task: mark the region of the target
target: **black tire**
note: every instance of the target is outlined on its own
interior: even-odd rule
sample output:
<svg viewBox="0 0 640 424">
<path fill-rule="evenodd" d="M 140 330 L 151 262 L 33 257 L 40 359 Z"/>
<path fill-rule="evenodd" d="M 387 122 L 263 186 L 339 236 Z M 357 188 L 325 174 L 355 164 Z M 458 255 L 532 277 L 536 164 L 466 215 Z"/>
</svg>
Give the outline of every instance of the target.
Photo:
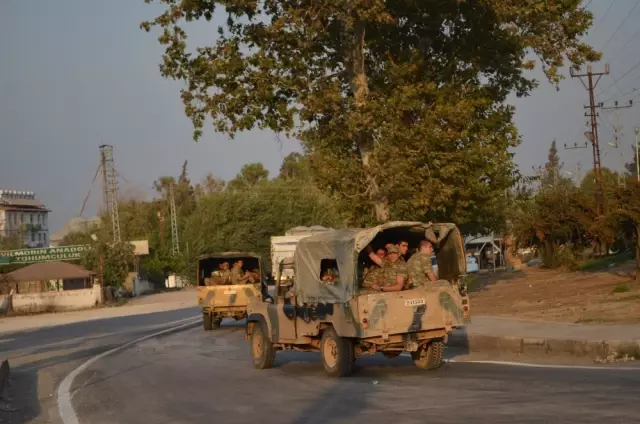
<svg viewBox="0 0 640 424">
<path fill-rule="evenodd" d="M 215 319 L 212 319 L 212 328 L 215 329 L 219 329 L 221 325 L 222 319 L 223 318 L 219 318 Z"/>
<path fill-rule="evenodd" d="M 338 336 L 332 326 L 323 332 L 320 344 L 320 349 L 325 372 L 331 377 L 344 377 L 351 374 L 355 360 L 355 353 L 353 344 L 350 339 L 343 338 Z"/>
<path fill-rule="evenodd" d="M 253 327 L 251 335 L 251 339 L 250 348 L 254 367 L 258 369 L 266 369 L 271 368 L 275 359 L 276 352 L 270 339 L 269 338 L 266 326 L 263 322 L 256 322 Z"/>
<path fill-rule="evenodd" d="M 411 353 L 415 366 L 421 369 L 432 370 L 439 368 L 443 364 L 444 350 L 444 341 L 432 341 L 427 346 L 420 349 L 416 352 Z"/>
<path fill-rule="evenodd" d="M 213 320 L 212 315 L 207 313 L 203 313 L 203 327 L 205 331 L 211 331 L 213 328 Z"/>
</svg>

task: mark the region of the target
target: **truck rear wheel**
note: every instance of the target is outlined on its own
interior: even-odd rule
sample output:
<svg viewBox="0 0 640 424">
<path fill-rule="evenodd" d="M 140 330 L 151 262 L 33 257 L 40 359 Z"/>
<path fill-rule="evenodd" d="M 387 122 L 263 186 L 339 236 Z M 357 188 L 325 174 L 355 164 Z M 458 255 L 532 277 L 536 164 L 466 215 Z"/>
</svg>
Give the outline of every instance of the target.
<svg viewBox="0 0 640 424">
<path fill-rule="evenodd" d="M 442 364 L 444 353 L 444 341 L 431 341 L 426 347 L 422 347 L 416 352 L 411 353 L 414 363 L 418 368 L 430 370 L 439 368 Z"/>
<path fill-rule="evenodd" d="M 253 327 L 251 334 L 251 351 L 254 367 L 258 369 L 267 369 L 272 367 L 275 357 L 276 352 L 270 339 L 267 332 L 266 325 L 262 322 L 256 322 Z"/>
<path fill-rule="evenodd" d="M 332 377 L 344 377 L 351 374 L 355 360 L 355 353 L 353 343 L 348 339 L 339 337 L 332 327 L 324 331 L 321 339 L 320 348 L 324 367 L 327 374 Z"/>
<path fill-rule="evenodd" d="M 213 329 L 213 320 L 212 315 L 207 313 L 203 313 L 203 327 L 205 331 L 209 331 Z"/>
<path fill-rule="evenodd" d="M 215 329 L 219 329 L 221 325 L 221 323 L 223 318 L 219 317 L 221 318 L 213 318 L 212 321 L 212 328 Z"/>
</svg>

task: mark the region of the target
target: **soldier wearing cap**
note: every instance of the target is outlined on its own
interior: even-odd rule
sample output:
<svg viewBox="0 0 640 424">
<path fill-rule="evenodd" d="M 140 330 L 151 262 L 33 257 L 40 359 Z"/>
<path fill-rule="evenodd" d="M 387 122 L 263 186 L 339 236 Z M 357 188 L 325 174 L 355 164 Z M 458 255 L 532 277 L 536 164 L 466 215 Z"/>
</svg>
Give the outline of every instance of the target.
<svg viewBox="0 0 640 424">
<path fill-rule="evenodd" d="M 372 285 L 372 289 L 378 291 L 399 291 L 403 289 L 408 276 L 405 262 L 399 261 L 400 253 L 398 246 L 392 244 L 387 246 L 387 257 L 383 260 L 374 253 L 372 247 L 368 246 L 369 257 L 373 262 L 377 264 L 382 268 L 383 274 L 382 279 Z"/>
</svg>

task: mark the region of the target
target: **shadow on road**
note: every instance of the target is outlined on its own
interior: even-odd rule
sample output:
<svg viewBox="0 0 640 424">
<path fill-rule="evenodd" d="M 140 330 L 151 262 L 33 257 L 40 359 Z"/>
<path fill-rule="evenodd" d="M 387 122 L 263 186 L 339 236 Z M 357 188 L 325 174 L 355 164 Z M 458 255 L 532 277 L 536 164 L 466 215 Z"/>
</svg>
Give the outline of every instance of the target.
<svg viewBox="0 0 640 424">
<path fill-rule="evenodd" d="M 363 390 L 363 385 L 350 382 L 341 382 L 328 388 L 324 393 L 317 397 L 315 401 L 301 411 L 298 416 L 291 421 L 291 424 L 323 424 L 332 422 L 338 417 L 342 421 L 350 419 L 348 418 L 356 419 L 359 414 L 366 409 L 369 404 L 368 399 L 370 395 L 371 389 Z"/>
</svg>

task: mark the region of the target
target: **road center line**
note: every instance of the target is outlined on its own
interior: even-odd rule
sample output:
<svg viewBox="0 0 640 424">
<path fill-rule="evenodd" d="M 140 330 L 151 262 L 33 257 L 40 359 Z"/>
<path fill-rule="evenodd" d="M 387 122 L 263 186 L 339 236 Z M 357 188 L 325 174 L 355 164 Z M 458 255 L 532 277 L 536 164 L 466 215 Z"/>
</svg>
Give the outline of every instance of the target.
<svg viewBox="0 0 640 424">
<path fill-rule="evenodd" d="M 167 333 L 174 332 L 180 329 L 188 327 L 201 320 L 201 317 L 190 318 L 191 322 L 166 329 L 143 337 L 124 344 L 95 356 L 91 358 L 76 368 L 69 374 L 64 379 L 59 386 L 57 393 L 58 406 L 61 419 L 64 424 L 79 424 L 79 421 L 71 402 L 71 397 L 70 389 L 74 379 L 82 372 L 86 369 L 93 363 L 102 358 L 124 349 L 135 344 Z M 185 319 L 167 323 L 164 325 L 169 325 L 186 321 Z"/>
</svg>

